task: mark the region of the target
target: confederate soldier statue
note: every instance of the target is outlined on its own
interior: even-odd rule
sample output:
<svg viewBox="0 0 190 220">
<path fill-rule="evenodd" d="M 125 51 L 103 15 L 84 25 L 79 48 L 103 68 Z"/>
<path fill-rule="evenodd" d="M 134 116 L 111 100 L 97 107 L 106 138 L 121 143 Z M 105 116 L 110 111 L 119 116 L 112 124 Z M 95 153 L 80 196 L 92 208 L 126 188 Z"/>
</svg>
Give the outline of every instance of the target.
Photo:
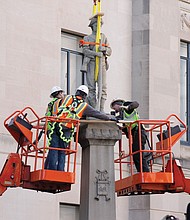
<svg viewBox="0 0 190 220">
<path fill-rule="evenodd" d="M 81 72 L 85 72 L 86 74 L 86 78 L 89 90 L 89 94 L 87 102 L 93 107 L 100 111 L 104 111 L 104 105 L 107 98 L 107 91 L 106 76 L 106 72 L 108 69 L 107 57 L 111 55 L 112 50 L 109 46 L 106 36 L 102 33 L 100 34 L 101 38 L 100 42 L 98 45 L 98 53 L 96 50 L 95 41 L 96 43 L 97 21 L 97 14 L 90 19 L 90 22 L 88 26 L 92 28 L 92 34 L 89 35 L 84 37 L 82 47 L 83 45 L 83 51 L 84 57 L 83 64 L 81 70 Z M 99 57 L 100 62 L 99 63 L 99 69 L 98 79 L 97 81 L 98 85 L 97 87 L 96 84 L 95 76 L 96 60 L 95 62 L 96 56 Z M 101 17 L 101 25 L 103 24 L 102 19 Z M 97 92 L 97 88 L 98 86 L 98 91 Z M 102 13 L 101 16 L 103 15 Z"/>
</svg>

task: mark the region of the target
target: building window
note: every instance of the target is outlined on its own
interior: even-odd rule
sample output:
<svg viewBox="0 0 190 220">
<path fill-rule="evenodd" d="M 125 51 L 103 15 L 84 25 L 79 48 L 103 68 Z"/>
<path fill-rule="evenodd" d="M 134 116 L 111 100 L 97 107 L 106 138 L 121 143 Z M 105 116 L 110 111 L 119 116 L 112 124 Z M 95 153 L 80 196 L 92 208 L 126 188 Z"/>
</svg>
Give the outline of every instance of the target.
<svg viewBox="0 0 190 220">
<path fill-rule="evenodd" d="M 79 42 L 82 38 L 82 36 L 78 36 L 62 32 L 61 43 L 61 85 L 63 89 L 68 93 L 66 94 L 74 94 L 78 86 L 85 83 L 84 75 L 80 72 L 83 56 L 81 47 L 80 49 L 79 46 Z"/>
<path fill-rule="evenodd" d="M 79 205 L 70 204 L 66 204 L 60 203 L 60 218 L 58 219 L 63 220 L 79 220 Z"/>
<path fill-rule="evenodd" d="M 189 127 L 190 123 L 190 43 L 185 42 L 181 42 L 180 45 L 180 116 L 183 122 Z M 190 144 L 190 130 L 188 129 L 187 133 L 181 139 L 189 144 Z"/>
</svg>

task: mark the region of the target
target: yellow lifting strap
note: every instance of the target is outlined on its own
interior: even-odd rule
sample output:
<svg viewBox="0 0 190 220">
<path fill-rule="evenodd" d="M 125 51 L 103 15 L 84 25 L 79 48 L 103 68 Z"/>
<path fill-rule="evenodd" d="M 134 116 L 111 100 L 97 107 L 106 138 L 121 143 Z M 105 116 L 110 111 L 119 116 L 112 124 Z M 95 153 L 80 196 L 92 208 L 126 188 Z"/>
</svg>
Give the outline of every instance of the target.
<svg viewBox="0 0 190 220">
<path fill-rule="evenodd" d="M 93 15 L 95 15 L 97 10 L 97 0 L 94 0 L 93 11 Z"/>
<path fill-rule="evenodd" d="M 97 15 L 97 25 L 96 40 L 96 44 L 95 49 L 96 47 L 96 52 L 98 52 L 98 49 L 101 42 L 101 18 L 102 14 L 101 11 L 101 0 L 94 0 L 93 12 L 93 16 Z M 96 56 L 95 63 L 95 79 L 96 83 L 98 81 L 99 65 L 99 57 Z"/>
</svg>

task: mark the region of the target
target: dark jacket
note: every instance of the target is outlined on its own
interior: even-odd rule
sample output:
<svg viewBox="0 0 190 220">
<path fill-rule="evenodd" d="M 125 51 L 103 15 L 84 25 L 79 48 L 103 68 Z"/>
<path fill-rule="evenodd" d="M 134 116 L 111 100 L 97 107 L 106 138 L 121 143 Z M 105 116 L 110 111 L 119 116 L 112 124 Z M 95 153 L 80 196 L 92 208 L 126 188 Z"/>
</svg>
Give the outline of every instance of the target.
<svg viewBox="0 0 190 220">
<path fill-rule="evenodd" d="M 95 109 L 89 105 L 88 104 L 83 113 L 83 116 L 93 117 L 96 118 L 103 120 L 110 120 L 112 117 L 113 119 L 113 117 L 106 115 L 106 114 L 99 111 Z"/>
</svg>

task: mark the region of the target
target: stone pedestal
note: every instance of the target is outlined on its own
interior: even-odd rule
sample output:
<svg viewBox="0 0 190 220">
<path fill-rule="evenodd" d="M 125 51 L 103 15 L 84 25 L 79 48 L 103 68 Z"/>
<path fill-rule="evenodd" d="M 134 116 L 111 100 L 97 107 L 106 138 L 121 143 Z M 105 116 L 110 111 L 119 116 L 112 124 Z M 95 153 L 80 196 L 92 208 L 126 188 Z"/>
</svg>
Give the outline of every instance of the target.
<svg viewBox="0 0 190 220">
<path fill-rule="evenodd" d="M 114 122 L 96 121 L 91 122 L 90 120 L 85 123 L 82 123 L 80 127 L 79 139 L 82 149 L 82 160 L 81 183 L 80 212 L 80 220 L 116 220 L 115 203 L 115 189 L 114 166 L 114 148 L 115 142 L 121 138 L 121 133 L 117 126 Z"/>
</svg>

